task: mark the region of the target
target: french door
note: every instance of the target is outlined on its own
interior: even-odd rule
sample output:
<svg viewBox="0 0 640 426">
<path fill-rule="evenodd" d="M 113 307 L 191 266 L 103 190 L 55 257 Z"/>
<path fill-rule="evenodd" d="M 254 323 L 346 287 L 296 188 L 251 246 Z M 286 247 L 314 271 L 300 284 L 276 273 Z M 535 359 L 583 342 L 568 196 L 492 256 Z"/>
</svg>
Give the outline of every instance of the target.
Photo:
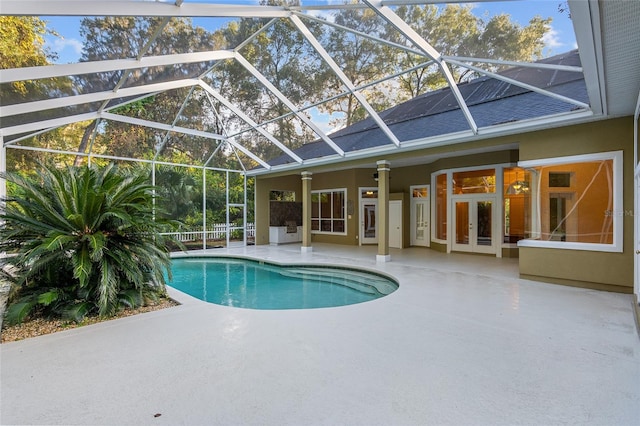
<svg viewBox="0 0 640 426">
<path fill-rule="evenodd" d="M 429 246 L 430 244 L 429 215 L 430 217 L 429 198 L 421 198 L 415 199 L 415 198 L 411 200 L 411 227 L 410 244 L 413 246 Z"/>
<path fill-rule="evenodd" d="M 499 219 L 496 214 L 496 197 L 457 197 L 452 199 L 453 225 L 453 236 L 452 247 L 454 251 L 496 254 L 497 240 L 494 230 L 495 221 Z"/>
<path fill-rule="evenodd" d="M 361 220 L 360 233 L 360 244 L 378 244 L 378 238 L 377 213 L 378 199 L 362 199 L 360 205 L 360 216 Z"/>
</svg>

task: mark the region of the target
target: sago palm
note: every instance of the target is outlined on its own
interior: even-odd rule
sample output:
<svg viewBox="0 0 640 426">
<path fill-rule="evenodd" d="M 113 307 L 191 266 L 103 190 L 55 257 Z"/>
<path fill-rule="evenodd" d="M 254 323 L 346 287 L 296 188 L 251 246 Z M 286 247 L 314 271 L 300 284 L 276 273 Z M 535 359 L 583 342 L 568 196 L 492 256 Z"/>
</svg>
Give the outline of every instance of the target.
<svg viewBox="0 0 640 426">
<path fill-rule="evenodd" d="M 0 261 L 0 265 L 5 271 L 12 269 L 12 280 L 16 291 L 7 312 L 7 322 L 21 322 L 33 308 L 43 309 L 44 313 L 70 317 L 78 320 L 90 313 L 97 313 L 102 316 L 112 315 L 121 305 L 137 306 L 143 303 L 145 293 L 164 293 L 165 271 L 170 272 L 170 257 L 163 236 L 158 233 L 167 227 L 153 219 L 153 188 L 144 174 L 124 174 L 112 165 L 105 168 L 87 167 L 58 169 L 44 167 L 37 181 L 13 173 L 5 178 L 17 187 L 16 195 L 6 201 L 5 211 L 0 216 L 0 251 L 11 254 Z"/>
</svg>

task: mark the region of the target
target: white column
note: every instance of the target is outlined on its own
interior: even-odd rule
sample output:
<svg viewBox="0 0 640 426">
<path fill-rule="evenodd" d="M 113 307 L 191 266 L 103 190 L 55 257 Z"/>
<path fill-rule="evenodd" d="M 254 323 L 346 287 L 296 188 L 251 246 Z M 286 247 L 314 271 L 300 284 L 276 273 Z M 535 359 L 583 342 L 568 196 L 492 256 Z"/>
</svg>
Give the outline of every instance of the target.
<svg viewBox="0 0 640 426">
<path fill-rule="evenodd" d="M 6 150 L 3 138 L 0 134 L 0 212 L 4 212 L 4 200 L 6 197 L 6 180 L 1 176 L 4 176 L 6 172 Z M 0 258 L 5 257 L 5 252 L 0 252 Z M 0 327 L 2 323 L 2 318 L 0 318 Z M 0 226 L 3 226 L 0 222 Z"/>
<path fill-rule="evenodd" d="M 304 254 L 313 251 L 311 243 L 311 190 L 312 172 L 304 171 L 301 173 L 302 177 L 302 188 L 303 218 L 303 234 L 301 250 Z"/>
<path fill-rule="evenodd" d="M 202 185 L 203 189 L 202 200 L 202 213 L 203 217 L 202 224 L 202 249 L 205 250 L 207 249 L 207 222 L 206 218 L 207 210 L 207 196 L 206 173 L 206 168 L 202 167 Z"/>
<path fill-rule="evenodd" d="M 0 176 L 2 176 L 6 173 L 6 147 L 5 147 L 3 138 L 0 134 Z M 0 177 L 0 200 L 4 200 L 6 197 L 6 181 L 4 178 Z M 0 201 L 0 210 L 4 209 L 3 208 L 4 202 Z"/>
<path fill-rule="evenodd" d="M 247 189 L 247 177 L 246 173 L 243 173 L 243 246 L 246 247 L 247 245 Z"/>
<path fill-rule="evenodd" d="M 230 236 L 231 231 L 230 228 L 230 223 L 229 200 L 229 170 L 227 170 L 226 173 L 226 247 L 228 250 L 231 241 Z"/>
<path fill-rule="evenodd" d="M 636 308 L 640 314 L 640 310 L 640 279 L 640 259 L 638 258 L 640 254 L 640 201 L 640 173 L 638 149 L 638 145 L 640 142 L 640 127 L 639 123 L 640 117 L 640 93 L 639 93 L 634 116 L 634 203 L 634 276 L 634 291 L 636 304 Z"/>
</svg>

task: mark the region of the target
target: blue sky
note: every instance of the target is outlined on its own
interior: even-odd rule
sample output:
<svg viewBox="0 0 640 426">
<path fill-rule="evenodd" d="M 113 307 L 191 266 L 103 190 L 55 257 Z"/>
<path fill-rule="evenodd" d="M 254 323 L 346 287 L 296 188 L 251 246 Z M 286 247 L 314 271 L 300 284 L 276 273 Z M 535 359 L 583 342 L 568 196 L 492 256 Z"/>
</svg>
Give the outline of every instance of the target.
<svg viewBox="0 0 640 426">
<path fill-rule="evenodd" d="M 492 16 L 499 13 L 507 13 L 522 26 L 527 25 L 530 18 L 536 15 L 553 18 L 550 32 L 545 41 L 547 46 L 545 53 L 547 55 L 561 53 L 576 48 L 573 26 L 566 12 L 562 14 L 557 9 L 562 0 L 535 0 L 533 1 L 524 1 L 485 3 L 473 3 L 475 13 L 481 16 Z M 82 42 L 79 32 L 80 17 L 41 17 L 48 22 L 48 27 L 59 34 L 61 38 L 47 37 L 47 46 L 59 55 L 57 63 L 66 63 L 77 62 L 81 54 Z M 315 4 L 342 3 L 342 0 L 327 0 L 323 1 L 304 1 L 303 4 Z M 257 1 L 247 0 L 232 0 L 231 2 L 242 4 L 255 4 Z M 206 21 L 195 20 L 196 24 L 204 26 Z M 206 2 L 206 0 L 186 0 L 186 2 Z M 206 28 L 210 31 L 214 28 Z"/>
</svg>

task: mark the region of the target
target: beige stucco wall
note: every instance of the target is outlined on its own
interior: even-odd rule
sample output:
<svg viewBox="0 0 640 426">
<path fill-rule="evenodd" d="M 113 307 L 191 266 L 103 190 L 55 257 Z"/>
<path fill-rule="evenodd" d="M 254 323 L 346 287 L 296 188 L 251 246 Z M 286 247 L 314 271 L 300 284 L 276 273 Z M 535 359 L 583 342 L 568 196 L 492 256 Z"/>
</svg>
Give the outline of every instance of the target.
<svg viewBox="0 0 640 426">
<path fill-rule="evenodd" d="M 297 175 L 276 177 L 267 179 L 256 179 L 255 188 L 255 224 L 256 228 L 255 243 L 257 245 L 269 244 L 269 201 L 270 191 L 275 190 L 279 190 L 294 191 L 296 201 L 302 201 L 302 183 L 300 174 Z"/>
<path fill-rule="evenodd" d="M 322 190 L 346 188 L 347 206 L 347 220 L 346 225 L 347 235 L 312 234 L 312 242 L 340 244 L 352 245 L 357 244 L 357 209 L 358 196 L 356 183 L 358 174 L 358 170 L 351 169 L 338 172 L 318 173 L 314 173 L 311 184 L 312 190 Z"/>
<path fill-rule="evenodd" d="M 633 215 L 624 215 L 623 224 L 624 231 L 623 253 L 614 253 L 522 247 L 519 251 L 520 274 L 524 277 L 545 281 L 577 286 L 626 292 L 633 292 L 633 226 Z M 523 137 L 520 142 L 520 160 L 526 160 L 611 151 L 623 150 L 623 182 L 624 194 L 623 211 L 633 212 L 633 122 L 631 117 L 623 118 L 545 131 Z"/>
</svg>

